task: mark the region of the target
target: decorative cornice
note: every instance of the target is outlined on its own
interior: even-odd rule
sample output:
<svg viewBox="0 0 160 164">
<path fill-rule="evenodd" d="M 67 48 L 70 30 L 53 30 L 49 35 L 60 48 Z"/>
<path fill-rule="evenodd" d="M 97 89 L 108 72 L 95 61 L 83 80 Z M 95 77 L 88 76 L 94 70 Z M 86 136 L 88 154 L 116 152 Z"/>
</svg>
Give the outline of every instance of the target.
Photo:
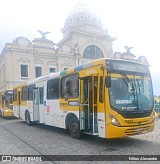
<svg viewBox="0 0 160 164">
<path fill-rule="evenodd" d="M 58 66 L 56 65 L 58 65 L 57 61 L 50 61 L 46 64 L 48 65 Z"/>
<path fill-rule="evenodd" d="M 24 57 L 22 57 L 17 61 L 20 62 L 30 62 L 30 60 Z"/>
<path fill-rule="evenodd" d="M 42 60 L 36 59 L 34 61 L 35 64 L 44 64 L 44 62 Z"/>
</svg>

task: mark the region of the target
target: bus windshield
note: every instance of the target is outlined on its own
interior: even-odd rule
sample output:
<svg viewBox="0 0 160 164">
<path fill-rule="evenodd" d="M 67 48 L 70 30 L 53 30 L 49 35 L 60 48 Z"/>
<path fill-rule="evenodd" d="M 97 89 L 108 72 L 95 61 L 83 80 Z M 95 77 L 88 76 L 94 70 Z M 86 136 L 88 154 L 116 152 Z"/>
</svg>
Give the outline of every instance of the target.
<svg viewBox="0 0 160 164">
<path fill-rule="evenodd" d="M 13 94 L 9 93 L 6 93 L 5 96 L 5 103 L 6 107 L 10 108 L 8 109 L 13 109 L 13 103 L 12 105 L 13 101 L 12 98 Z"/>
<path fill-rule="evenodd" d="M 116 110 L 125 111 L 133 111 L 137 112 L 144 111 L 149 111 L 153 109 L 153 98 L 152 85 L 150 76 L 134 75 L 135 74 L 129 75 L 127 75 L 123 73 L 112 73 L 111 76 L 111 87 L 109 88 L 110 102 L 112 108 Z"/>
</svg>

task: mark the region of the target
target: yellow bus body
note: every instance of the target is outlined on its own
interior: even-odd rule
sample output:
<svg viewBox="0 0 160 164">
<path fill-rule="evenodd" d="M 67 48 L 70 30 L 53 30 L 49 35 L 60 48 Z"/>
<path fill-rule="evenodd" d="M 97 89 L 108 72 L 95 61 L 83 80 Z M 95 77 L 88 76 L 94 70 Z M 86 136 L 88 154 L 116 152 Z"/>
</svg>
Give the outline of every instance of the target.
<svg viewBox="0 0 160 164">
<path fill-rule="evenodd" d="M 22 98 L 22 89 L 28 85 L 25 84 L 23 84 L 19 86 L 13 88 L 13 112 L 14 116 L 18 118 L 22 118 L 23 114 L 24 110 L 25 112 L 27 102 L 25 99 L 25 102 Z"/>
<path fill-rule="evenodd" d="M 32 122 L 37 122 L 66 129 L 68 128 L 73 138 L 79 138 L 81 133 L 85 133 L 104 138 L 118 138 L 150 132 L 154 130 L 155 122 L 152 99 L 153 95 L 150 74 L 147 66 L 133 62 L 121 60 L 107 59 L 98 59 L 91 62 L 72 68 L 54 74 L 54 73 L 41 77 L 35 79 L 22 86 L 15 87 L 13 91 L 16 91 L 19 98 L 17 100 L 13 95 L 13 105 L 14 115 L 19 118 L 25 119 L 29 125 Z M 22 102 L 23 88 L 28 86 L 28 92 L 32 98 L 27 100 L 23 101 Z M 146 96 L 150 107 L 146 107 L 144 103 Z M 117 98 L 114 98 L 119 91 L 122 96 Z M 57 93 L 57 98 L 51 96 Z M 29 87 L 32 91 L 31 95 L 29 92 Z M 57 81 L 52 84 L 53 80 Z M 55 88 L 51 85 L 57 86 Z M 145 97 L 142 97 L 144 93 Z M 58 83 L 58 85 L 54 84 Z"/>
<path fill-rule="evenodd" d="M 13 94 L 11 89 L 10 91 L 9 89 L 1 92 L 0 93 L 0 113 L 2 116 L 3 117 L 12 117 L 13 115 L 13 109 L 12 98 Z"/>
</svg>

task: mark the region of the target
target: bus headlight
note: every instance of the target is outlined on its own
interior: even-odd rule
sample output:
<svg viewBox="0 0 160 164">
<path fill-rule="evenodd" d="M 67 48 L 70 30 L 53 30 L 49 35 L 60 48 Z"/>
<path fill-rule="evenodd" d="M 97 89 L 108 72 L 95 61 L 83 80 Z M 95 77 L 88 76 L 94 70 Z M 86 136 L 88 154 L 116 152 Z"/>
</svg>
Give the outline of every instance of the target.
<svg viewBox="0 0 160 164">
<path fill-rule="evenodd" d="M 109 116 L 111 120 L 111 124 L 117 126 L 121 126 L 119 122 L 116 117 L 111 114 L 109 114 Z"/>
</svg>

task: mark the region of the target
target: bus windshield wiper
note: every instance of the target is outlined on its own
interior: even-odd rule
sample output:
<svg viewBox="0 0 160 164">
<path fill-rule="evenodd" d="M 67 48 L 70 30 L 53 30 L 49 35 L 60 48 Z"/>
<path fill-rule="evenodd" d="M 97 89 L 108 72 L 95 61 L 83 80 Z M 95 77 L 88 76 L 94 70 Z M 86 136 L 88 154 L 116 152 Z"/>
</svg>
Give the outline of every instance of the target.
<svg viewBox="0 0 160 164">
<path fill-rule="evenodd" d="M 121 76 L 122 74 L 124 78 L 124 81 L 128 84 L 126 85 L 130 85 L 131 89 L 132 92 L 133 90 L 134 100 L 135 104 L 137 104 L 137 108 L 139 111 L 138 99 L 136 98 L 137 96 L 136 97 L 137 93 L 137 92 L 134 86 L 133 81 L 129 79 L 127 75 L 123 72 L 121 72 Z"/>
<path fill-rule="evenodd" d="M 135 90 L 133 83 L 134 82 L 130 80 L 126 74 L 121 72 L 121 73 L 123 76 L 125 80 L 125 83 L 126 81 L 128 85 L 129 84 L 132 89 L 130 90 L 134 92 Z"/>
</svg>

